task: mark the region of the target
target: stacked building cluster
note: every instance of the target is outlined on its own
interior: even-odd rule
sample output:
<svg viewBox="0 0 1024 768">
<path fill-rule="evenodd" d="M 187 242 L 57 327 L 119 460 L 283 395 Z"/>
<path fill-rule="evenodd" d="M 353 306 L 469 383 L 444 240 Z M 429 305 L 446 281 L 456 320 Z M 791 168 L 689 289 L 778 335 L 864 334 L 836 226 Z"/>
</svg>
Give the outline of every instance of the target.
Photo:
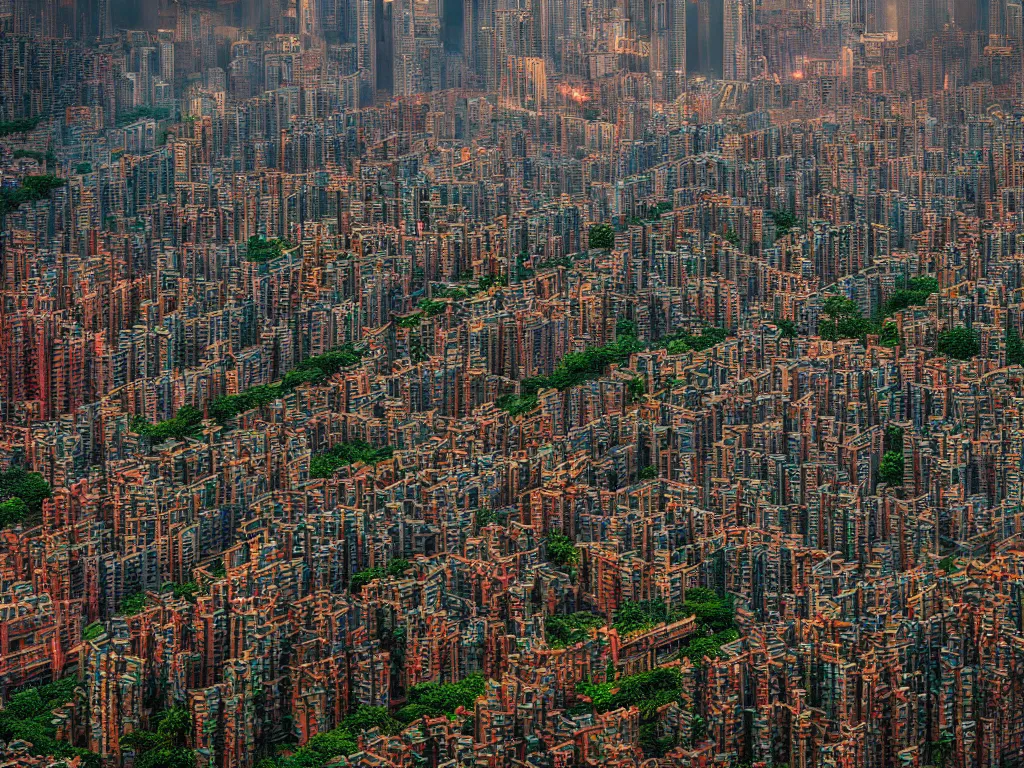
<svg viewBox="0 0 1024 768">
<path fill-rule="evenodd" d="M 1000 768 L 1024 762 L 1024 41 L 1019 0 L 762 0 L 533 0 L 335 0 L 146 2 L 0 0 L 0 766 L 275 768 L 344 765 L 384 767 Z"/>
</svg>

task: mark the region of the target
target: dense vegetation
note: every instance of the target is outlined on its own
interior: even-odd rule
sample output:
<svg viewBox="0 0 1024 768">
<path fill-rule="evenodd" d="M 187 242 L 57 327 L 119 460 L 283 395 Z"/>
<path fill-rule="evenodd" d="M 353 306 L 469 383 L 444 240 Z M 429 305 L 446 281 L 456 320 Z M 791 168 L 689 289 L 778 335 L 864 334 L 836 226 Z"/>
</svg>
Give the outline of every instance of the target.
<svg viewBox="0 0 1024 768">
<path fill-rule="evenodd" d="M 938 282 L 936 278 L 928 276 L 909 278 L 905 288 L 896 290 L 882 306 L 882 317 L 889 317 L 896 312 L 912 306 L 925 306 L 928 296 L 938 291 Z"/>
<path fill-rule="evenodd" d="M 131 616 L 141 612 L 146 608 L 147 598 L 144 592 L 140 591 L 128 595 L 123 598 L 118 609 L 119 614 L 125 616 Z"/>
<path fill-rule="evenodd" d="M 571 539 L 560 532 L 551 532 L 545 540 L 547 557 L 550 562 L 571 572 L 580 561 L 580 553 Z"/>
<path fill-rule="evenodd" d="M 457 709 L 461 707 L 472 711 L 476 699 L 485 694 L 486 682 L 484 676 L 478 673 L 468 676 L 459 682 L 442 684 L 426 683 L 416 685 L 409 689 L 406 705 L 396 711 L 395 718 L 405 724 L 424 716 L 454 715 Z"/>
<path fill-rule="evenodd" d="M 375 448 L 361 439 L 337 444 L 326 452 L 315 454 L 310 461 L 310 476 L 314 478 L 330 478 L 340 467 L 355 463 L 360 463 L 371 465 L 391 458 L 393 454 L 393 448 L 389 446 Z"/>
<path fill-rule="evenodd" d="M 16 149 L 13 153 L 14 159 L 30 159 L 34 160 L 41 165 L 44 164 L 52 164 L 56 163 L 56 156 L 51 152 L 45 153 L 33 150 L 21 149 Z"/>
<path fill-rule="evenodd" d="M 400 730 L 403 724 L 390 715 L 386 707 L 374 707 L 361 705 L 351 714 L 345 717 L 339 726 L 331 730 L 315 735 L 303 746 L 287 757 L 271 757 L 265 758 L 257 763 L 257 768 L 321 768 L 332 762 L 335 758 L 352 755 L 358 751 L 357 735 L 376 729 L 385 734 L 397 734 Z"/>
<path fill-rule="evenodd" d="M 64 185 L 65 181 L 53 175 L 48 174 L 35 176 L 31 175 L 23 177 L 19 186 L 12 188 L 6 188 L 0 189 L 0 218 L 16 210 L 20 205 L 50 198 L 53 190 Z"/>
<path fill-rule="evenodd" d="M 135 753 L 134 768 L 193 768 L 196 764 L 196 752 L 187 747 L 188 737 L 192 727 L 191 718 L 187 710 L 180 707 L 174 707 L 157 715 L 157 726 L 156 731 L 137 729 L 122 738 L 120 743 L 123 749 L 130 749 Z"/>
<path fill-rule="evenodd" d="M 44 500 L 51 496 L 50 486 L 41 474 L 27 471 L 20 467 L 14 467 L 0 473 L 0 529 L 20 523 L 34 524 L 39 521 Z"/>
<path fill-rule="evenodd" d="M 77 682 L 72 676 L 55 682 L 28 689 L 12 695 L 0 713 L 0 742 L 8 742 L 16 739 L 31 743 L 30 754 L 60 758 L 80 757 L 87 768 L 97 768 L 100 764 L 98 755 L 56 740 L 56 729 L 52 723 L 52 711 L 74 699 L 74 690 Z"/>
<path fill-rule="evenodd" d="M 612 227 L 606 224 L 595 224 L 590 227 L 588 234 L 588 243 L 590 248 L 599 249 L 609 249 L 613 247 L 614 243 L 614 231 Z"/>
<path fill-rule="evenodd" d="M 640 631 L 648 631 L 659 624 L 674 622 L 689 616 L 697 617 L 698 631 L 679 655 L 688 658 L 698 667 L 705 656 L 713 657 L 718 654 L 721 646 L 738 638 L 735 626 L 733 601 L 730 595 L 722 598 L 707 588 L 694 588 L 686 591 L 684 603 L 677 609 L 669 609 L 664 600 L 635 601 L 625 600 L 616 612 L 613 626 L 624 636 Z"/>
<path fill-rule="evenodd" d="M 725 329 L 709 326 L 702 329 L 697 336 L 687 331 L 677 331 L 661 337 L 655 345 L 659 348 L 664 348 L 671 354 L 680 354 L 690 351 L 704 351 L 722 342 L 728 337 L 728 333 Z"/>
<path fill-rule="evenodd" d="M 605 626 L 606 622 L 602 617 L 588 612 L 578 612 L 566 615 L 550 615 L 545 617 L 544 628 L 548 646 L 552 648 L 563 648 L 584 640 L 590 636 L 590 630 Z"/>
<path fill-rule="evenodd" d="M 32 130 L 41 122 L 41 118 L 22 118 L 20 119 L 8 120 L 0 121 L 0 137 L 17 134 L 27 133 Z"/>
<path fill-rule="evenodd" d="M 976 356 L 980 353 L 980 341 L 978 335 L 974 330 L 964 327 L 957 327 L 939 334 L 937 346 L 937 353 L 954 359 L 964 361 Z"/>
<path fill-rule="evenodd" d="M 160 120 L 167 119 L 170 115 L 170 110 L 165 107 L 146 107 L 144 106 L 122 114 L 118 116 L 116 122 L 118 127 L 123 127 L 139 120 L 146 119 Z"/>
<path fill-rule="evenodd" d="M 785 236 L 799 225 L 797 217 L 792 212 L 781 209 L 769 212 L 775 224 L 776 231 L 776 235 L 780 237 Z"/>
<path fill-rule="evenodd" d="M 1006 337 L 1006 361 L 1007 365 L 1024 365 L 1024 344 L 1015 326 L 1011 323 L 1007 328 Z"/>
<path fill-rule="evenodd" d="M 360 592 L 364 586 L 375 580 L 384 578 L 388 576 L 398 576 L 405 572 L 410 566 L 409 561 L 399 558 L 390 560 L 385 566 L 376 566 L 354 573 L 349 584 L 350 593 L 356 594 Z"/>
<path fill-rule="evenodd" d="M 888 426 L 884 438 L 884 449 L 879 468 L 879 480 L 893 487 L 901 486 L 903 482 L 904 466 L 903 443 L 904 432 L 900 427 Z"/>
<path fill-rule="evenodd" d="M 553 373 L 548 376 L 541 375 L 522 380 L 519 395 L 505 395 L 497 401 L 497 406 L 514 416 L 531 411 L 538 405 L 537 393 L 542 389 L 553 388 L 563 391 L 572 387 L 602 376 L 610 364 L 624 362 L 634 352 L 639 350 L 641 346 L 635 337 L 626 336 L 611 344 L 589 348 L 581 352 L 567 354 L 560 360 Z"/>
<path fill-rule="evenodd" d="M 222 424 L 234 417 L 249 410 L 266 405 L 304 383 L 321 383 L 340 370 L 358 363 L 365 354 L 364 350 L 357 349 L 352 344 L 346 344 L 325 353 L 307 358 L 286 374 L 280 384 L 256 386 L 236 395 L 226 395 L 216 398 L 210 406 L 210 417 Z"/>
<path fill-rule="evenodd" d="M 188 437 L 195 437 L 199 434 L 203 417 L 202 412 L 192 406 L 185 405 L 181 407 L 173 418 L 150 424 L 143 416 L 135 416 L 130 423 L 130 429 L 141 437 L 148 439 L 154 446 L 171 439 L 182 440 Z"/>
<path fill-rule="evenodd" d="M 251 262 L 265 263 L 281 257 L 288 250 L 294 246 L 286 240 L 274 238 L 266 239 L 254 235 L 247 240 L 246 259 Z"/>
</svg>

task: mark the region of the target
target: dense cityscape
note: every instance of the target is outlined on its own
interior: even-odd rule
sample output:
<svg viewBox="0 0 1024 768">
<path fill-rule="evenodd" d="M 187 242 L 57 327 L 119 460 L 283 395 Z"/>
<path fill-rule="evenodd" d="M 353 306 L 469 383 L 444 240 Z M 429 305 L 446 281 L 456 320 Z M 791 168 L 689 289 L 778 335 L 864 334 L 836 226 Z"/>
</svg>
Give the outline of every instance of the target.
<svg viewBox="0 0 1024 768">
<path fill-rule="evenodd" d="M 1024 24 L 1020 0 L 0 0 L 0 768 L 1018 768 L 1024 765 Z"/>
</svg>

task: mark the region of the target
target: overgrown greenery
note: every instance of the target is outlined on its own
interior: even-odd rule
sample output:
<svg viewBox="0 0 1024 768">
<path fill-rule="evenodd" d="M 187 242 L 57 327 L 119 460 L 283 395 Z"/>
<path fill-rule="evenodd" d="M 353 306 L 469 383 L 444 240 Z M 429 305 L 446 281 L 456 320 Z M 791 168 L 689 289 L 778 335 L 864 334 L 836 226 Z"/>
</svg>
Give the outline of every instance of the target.
<svg viewBox="0 0 1024 768">
<path fill-rule="evenodd" d="M 0 529 L 21 523 L 34 524 L 40 520 L 43 502 L 51 496 L 51 488 L 41 474 L 29 471 L 17 466 L 0 473 Z"/>
<path fill-rule="evenodd" d="M 725 329 L 708 326 L 701 330 L 699 335 L 695 335 L 683 330 L 674 332 L 661 337 L 656 344 L 657 348 L 664 348 L 671 354 L 680 354 L 690 351 L 703 351 L 722 342 L 728 337 L 728 333 Z"/>
<path fill-rule="evenodd" d="M 121 748 L 131 750 L 135 753 L 134 764 L 135 768 L 193 768 L 196 764 L 196 752 L 187 746 L 188 737 L 192 727 L 191 717 L 188 711 L 181 707 L 175 707 L 158 714 L 158 723 L 156 731 L 139 729 L 131 732 L 120 740 Z"/>
<path fill-rule="evenodd" d="M 294 246 L 288 241 L 276 238 L 265 239 L 255 235 L 249 238 L 247 242 L 246 259 L 251 262 L 265 263 L 281 257 L 285 252 Z"/>
<path fill-rule="evenodd" d="M 873 324 L 867 319 L 863 317 L 855 302 L 842 296 L 836 295 L 831 295 L 824 301 L 823 310 L 826 319 L 819 322 L 819 333 L 821 338 L 832 341 L 843 339 L 855 339 L 864 337 L 873 330 Z"/>
<path fill-rule="evenodd" d="M 77 681 L 71 676 L 51 683 L 27 689 L 13 695 L 0 712 L 0 742 L 19 740 L 30 743 L 29 753 L 38 756 L 51 756 L 57 758 L 70 758 L 79 757 L 86 768 L 97 768 L 100 764 L 99 755 L 56 739 L 56 729 L 52 722 L 52 711 L 72 701 Z"/>
<path fill-rule="evenodd" d="M 521 382 L 519 395 L 505 395 L 497 401 L 497 406 L 514 416 L 534 409 L 538 405 L 537 393 L 543 388 L 554 388 L 562 391 L 596 378 L 604 374 L 610 364 L 623 362 L 634 352 L 642 347 L 635 337 L 625 336 L 613 343 L 605 346 L 588 348 L 582 352 L 565 354 L 551 375 L 530 377 Z"/>
<path fill-rule="evenodd" d="M 307 358 L 286 374 L 280 384 L 256 386 L 236 395 L 226 395 L 216 398 L 210 406 L 210 417 L 222 424 L 241 413 L 266 405 L 304 383 L 319 384 L 344 368 L 357 364 L 366 353 L 350 344 L 346 344 L 322 354 Z"/>
<path fill-rule="evenodd" d="M 925 306 L 928 296 L 938 291 L 939 286 L 936 278 L 928 276 L 922 276 L 909 279 L 905 288 L 898 289 L 887 299 L 882 308 L 882 317 L 888 317 L 896 312 L 911 306 Z"/>
<path fill-rule="evenodd" d="M 391 458 L 395 450 L 390 446 L 375 448 L 361 439 L 348 442 L 337 444 L 326 452 L 315 454 L 310 461 L 310 476 L 314 478 L 330 478 L 340 467 L 355 463 L 360 463 L 371 465 Z"/>
<path fill-rule="evenodd" d="M 779 330 L 781 334 L 784 338 L 797 338 L 798 334 L 798 329 L 796 323 L 791 320 L 780 318 L 775 318 L 773 322 Z"/>
<path fill-rule="evenodd" d="M 904 464 L 903 447 L 904 429 L 894 426 L 888 426 L 885 431 L 884 440 L 884 449 L 879 468 L 879 480 L 893 487 L 901 486 L 903 482 Z"/>
<path fill-rule="evenodd" d="M 799 222 L 795 214 L 787 210 L 782 209 L 769 212 L 775 224 L 776 234 L 780 237 L 784 236 L 797 227 Z"/>
<path fill-rule="evenodd" d="M 33 150 L 21 149 L 16 149 L 13 153 L 14 159 L 30 159 L 34 160 L 41 165 L 44 164 L 52 164 L 56 163 L 56 157 L 53 152 L 41 152 Z"/>
<path fill-rule="evenodd" d="M 1007 329 L 1006 336 L 1006 362 L 1008 366 L 1019 365 L 1024 366 L 1024 345 L 1014 323 L 1010 322 Z"/>
<path fill-rule="evenodd" d="M 614 230 L 609 224 L 595 224 L 590 227 L 588 234 L 588 244 L 590 248 L 597 249 L 611 249 L 614 245 Z"/>
<path fill-rule="evenodd" d="M 376 566 L 354 573 L 350 581 L 349 588 L 351 593 L 358 594 L 364 586 L 375 580 L 387 577 L 395 577 L 401 575 L 410 567 L 410 563 L 405 559 L 398 558 L 390 560 L 385 566 Z"/>
<path fill-rule="evenodd" d="M 970 359 L 980 353 L 980 341 L 978 335 L 974 330 L 962 326 L 941 332 L 938 337 L 937 350 L 938 354 L 962 361 Z"/>
<path fill-rule="evenodd" d="M 560 532 L 553 531 L 545 538 L 545 547 L 548 560 L 555 565 L 572 571 L 580 561 L 580 553 L 571 539 Z"/>
<path fill-rule="evenodd" d="M 658 477 L 658 470 L 656 466 L 652 465 L 646 465 L 638 471 L 638 480 L 642 481 L 645 480 L 654 479 Z"/>
<path fill-rule="evenodd" d="M 0 218 L 16 210 L 20 205 L 50 198 L 53 190 L 65 185 L 65 180 L 50 174 L 44 175 L 31 175 L 23 177 L 19 186 L 12 188 L 6 188 L 0 189 Z"/>
<path fill-rule="evenodd" d="M 900 346 L 901 340 L 896 322 L 891 321 L 885 321 L 882 325 L 879 336 L 879 343 L 883 346 L 890 348 L 895 348 Z"/>
<path fill-rule="evenodd" d="M 118 116 L 116 123 L 118 127 L 123 127 L 139 120 L 146 119 L 162 120 L 170 117 L 170 110 L 165 107 L 140 107 L 131 111 L 122 114 Z"/>
<path fill-rule="evenodd" d="M 604 626 L 606 623 L 603 617 L 587 612 L 578 612 L 566 615 L 559 614 L 546 616 L 544 624 L 546 641 L 550 648 L 564 648 L 586 640 L 590 635 L 590 630 Z"/>
<path fill-rule="evenodd" d="M 41 118 L 19 118 L 19 119 L 0 121 L 0 137 L 29 132 L 39 125 Z"/>
<path fill-rule="evenodd" d="M 735 247 L 738 247 L 740 243 L 740 236 L 734 229 L 730 228 L 727 231 L 723 239 L 728 242 Z"/>
<path fill-rule="evenodd" d="M 100 622 L 93 622 L 83 628 L 82 635 L 82 640 L 87 642 L 97 639 L 105 630 L 104 625 Z"/>
<path fill-rule="evenodd" d="M 135 615 L 141 612 L 145 609 L 147 601 L 145 593 L 140 591 L 128 595 L 123 598 L 119 607 L 119 613 L 124 616 L 130 616 Z"/>
<path fill-rule="evenodd" d="M 164 442 L 171 439 L 182 440 L 188 437 L 197 437 L 199 433 L 203 416 L 199 410 L 192 406 L 185 405 L 181 407 L 173 418 L 150 424 L 143 416 L 135 416 L 130 423 L 130 429 L 137 434 L 147 439 L 154 445 Z"/>
<path fill-rule="evenodd" d="M 639 631 L 646 631 L 662 623 L 670 623 L 689 616 L 696 616 L 700 634 L 714 636 L 735 629 L 733 599 L 729 596 L 721 598 L 711 590 L 704 588 L 694 588 L 686 591 L 684 602 L 680 608 L 670 609 L 664 601 L 660 599 L 641 601 L 624 600 L 615 614 L 613 625 L 621 635 L 627 635 Z"/>
<path fill-rule="evenodd" d="M 424 683 L 413 686 L 409 689 L 406 705 L 395 712 L 395 718 L 404 723 L 409 723 L 423 716 L 452 716 L 460 706 L 472 711 L 475 701 L 486 691 L 486 681 L 482 674 L 477 673 L 470 675 L 458 682 L 441 684 L 433 683 Z"/>
</svg>

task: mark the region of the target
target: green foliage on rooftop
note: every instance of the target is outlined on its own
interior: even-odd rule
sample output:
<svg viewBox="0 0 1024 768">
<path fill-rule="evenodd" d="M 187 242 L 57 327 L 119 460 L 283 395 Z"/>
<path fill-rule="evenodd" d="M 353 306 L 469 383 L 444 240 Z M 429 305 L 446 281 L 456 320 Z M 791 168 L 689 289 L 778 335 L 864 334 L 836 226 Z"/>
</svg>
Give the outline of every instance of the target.
<svg viewBox="0 0 1024 768">
<path fill-rule="evenodd" d="M 140 591 L 128 595 L 123 598 L 119 607 L 119 613 L 124 616 L 130 616 L 138 614 L 144 610 L 147 602 L 147 598 L 144 592 Z"/>
<path fill-rule="evenodd" d="M 724 341 L 728 336 L 728 330 L 711 326 L 707 326 L 697 335 L 681 330 L 662 336 L 656 343 L 656 347 L 665 349 L 671 354 L 680 354 L 690 351 L 704 351 Z"/>
<path fill-rule="evenodd" d="M 604 375 L 609 365 L 627 360 L 632 353 L 642 348 L 636 337 L 626 336 L 611 344 L 589 348 L 581 352 L 566 354 L 559 362 L 552 374 L 532 377 L 522 380 L 519 395 L 507 395 L 498 399 L 497 406 L 514 416 L 528 412 L 537 406 L 538 401 L 537 394 L 543 388 L 554 388 L 562 391 Z"/>
<path fill-rule="evenodd" d="M 696 616 L 699 628 L 705 633 L 717 633 L 734 628 L 734 619 L 735 613 L 731 596 L 720 597 L 711 590 L 704 588 L 691 588 L 685 594 L 685 599 L 681 607 L 670 609 L 664 601 L 660 599 L 641 601 L 624 600 L 615 614 L 613 626 L 624 636 L 638 631 L 646 631 L 662 623 L 670 623 L 689 616 Z"/>
<path fill-rule="evenodd" d="M 14 159 L 31 159 L 40 164 L 54 164 L 56 161 L 56 156 L 51 152 L 41 152 L 33 150 L 21 149 L 16 149 L 13 153 Z"/>
<path fill-rule="evenodd" d="M 396 720 L 407 723 L 424 716 L 451 716 L 461 707 L 472 711 L 475 701 L 486 691 L 486 681 L 482 674 L 476 673 L 468 676 L 459 682 L 439 684 L 435 683 L 425 683 L 413 686 L 408 693 L 407 704 L 395 712 Z"/>
<path fill-rule="evenodd" d="M 588 244 L 590 248 L 599 249 L 611 249 L 614 245 L 614 230 L 609 224 L 593 224 L 588 231 Z"/>
<path fill-rule="evenodd" d="M 40 518 L 44 501 L 51 496 L 51 488 L 41 474 L 29 471 L 17 466 L 0 473 L 0 529 L 21 523 L 36 524 Z"/>
<path fill-rule="evenodd" d="M 285 374 L 280 384 L 262 385 L 250 388 L 236 395 L 224 395 L 215 399 L 210 407 L 210 417 L 222 424 L 234 417 L 249 410 L 267 405 L 293 389 L 305 383 L 319 384 L 327 380 L 330 376 L 347 367 L 357 364 L 367 352 L 350 344 L 346 344 L 322 354 L 307 358 L 290 371 Z"/>
<path fill-rule="evenodd" d="M 975 330 L 960 326 L 940 333 L 938 338 L 937 353 L 957 360 L 964 361 L 976 356 L 980 353 L 980 340 Z"/>
<path fill-rule="evenodd" d="M 391 577 L 396 577 L 404 573 L 411 565 L 406 559 L 396 558 L 391 560 L 384 566 L 376 566 L 354 573 L 350 581 L 349 588 L 351 593 L 358 594 L 364 586 L 375 580 Z"/>
<path fill-rule="evenodd" d="M 638 475 L 638 480 L 643 481 L 643 480 L 656 479 L 658 476 L 658 470 L 656 466 L 652 465 L 646 465 L 639 470 Z"/>
<path fill-rule="evenodd" d="M 22 118 L 18 119 L 0 121 L 0 137 L 29 132 L 39 125 L 41 118 Z"/>
<path fill-rule="evenodd" d="M 247 239 L 246 258 L 249 262 L 265 263 L 281 257 L 285 252 L 294 246 L 288 241 L 276 238 L 265 239 L 255 235 Z"/>
<path fill-rule="evenodd" d="M 316 454 L 310 460 L 310 476 L 314 478 L 329 478 L 341 467 L 356 463 L 371 465 L 390 459 L 393 455 L 394 449 L 390 446 L 375 448 L 363 440 L 355 440 L 337 444 L 325 452 Z"/>
<path fill-rule="evenodd" d="M 552 563 L 563 568 L 571 569 L 580 563 L 580 553 L 571 539 L 560 532 L 552 531 L 545 540 L 545 546 L 548 560 Z"/>
<path fill-rule="evenodd" d="M 185 405 L 181 407 L 173 418 L 151 424 L 143 417 L 137 416 L 130 422 L 130 429 L 137 434 L 147 439 L 154 445 L 164 442 L 171 439 L 182 440 L 189 437 L 195 437 L 199 435 L 203 417 L 202 412 L 192 406 Z"/>
<path fill-rule="evenodd" d="M 901 341 L 897 324 L 891 321 L 885 321 L 882 325 L 879 335 L 879 343 L 883 346 L 890 348 L 900 347 Z"/>
<path fill-rule="evenodd" d="M 882 308 L 882 315 L 886 317 L 911 306 L 922 306 L 926 304 L 928 296 L 938 291 L 939 286 L 936 278 L 928 276 L 922 276 L 909 279 L 905 288 L 898 289 L 887 299 Z"/>
<path fill-rule="evenodd" d="M 170 116 L 170 110 L 165 107 L 147 107 L 143 106 L 122 114 L 117 117 L 116 123 L 118 127 L 122 127 L 143 119 L 164 120 Z"/>
<path fill-rule="evenodd" d="M 82 640 L 87 642 L 97 639 L 105 630 L 104 625 L 100 622 L 92 622 L 82 629 Z"/>
<path fill-rule="evenodd" d="M 100 764 L 99 756 L 89 751 L 58 740 L 52 714 L 53 710 L 73 701 L 77 680 L 71 676 L 53 682 L 24 690 L 11 696 L 0 713 L 0 743 L 21 740 L 30 743 L 29 753 L 38 756 L 51 756 L 57 758 L 70 758 L 79 757 L 86 768 L 97 768 Z"/>
<path fill-rule="evenodd" d="M 784 338 L 797 338 L 798 334 L 798 329 L 796 323 L 791 320 L 780 318 L 775 318 L 772 322 L 775 324 Z"/>
<path fill-rule="evenodd" d="M 32 175 L 23 177 L 18 187 L 0 189 L 0 218 L 14 211 L 22 204 L 35 202 L 50 198 L 54 189 L 64 186 L 65 180 L 50 174 L 45 175 Z"/>
<path fill-rule="evenodd" d="M 740 243 L 740 236 L 734 229 L 730 228 L 727 231 L 723 239 L 728 242 L 735 247 L 738 247 Z"/>
<path fill-rule="evenodd" d="M 547 643 L 550 648 L 564 648 L 586 640 L 590 635 L 590 630 L 605 626 L 606 622 L 603 617 L 585 611 L 564 615 L 557 614 L 546 616 L 544 623 L 545 635 Z"/>
</svg>

